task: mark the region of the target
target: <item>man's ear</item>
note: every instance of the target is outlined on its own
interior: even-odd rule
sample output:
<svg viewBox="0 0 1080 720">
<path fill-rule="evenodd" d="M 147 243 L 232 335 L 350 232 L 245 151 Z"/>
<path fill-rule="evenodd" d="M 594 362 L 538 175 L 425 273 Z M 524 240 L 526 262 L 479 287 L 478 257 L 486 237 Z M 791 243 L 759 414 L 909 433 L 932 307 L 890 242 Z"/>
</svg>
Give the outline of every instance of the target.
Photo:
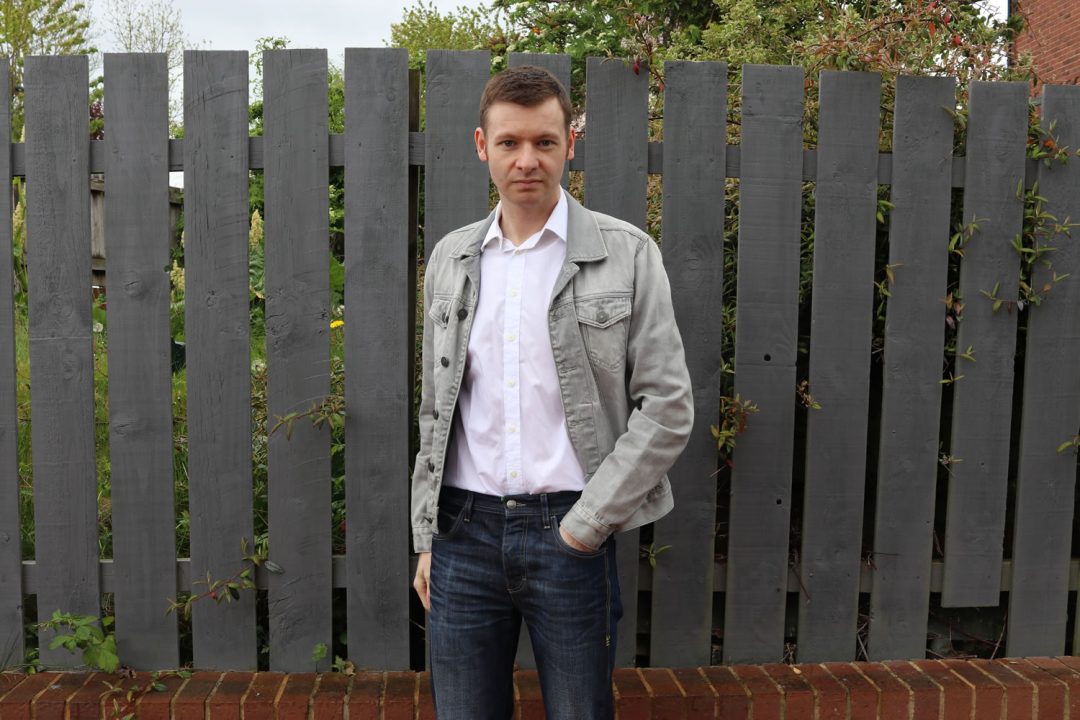
<svg viewBox="0 0 1080 720">
<path fill-rule="evenodd" d="M 574 157 L 574 152 L 576 137 L 575 131 L 571 128 L 568 132 L 568 145 L 567 160 L 572 160 Z"/>
<path fill-rule="evenodd" d="M 474 139 L 478 156 L 481 161 L 486 162 L 488 161 L 486 146 L 486 140 L 483 129 L 481 127 L 477 127 L 474 132 Z"/>
</svg>

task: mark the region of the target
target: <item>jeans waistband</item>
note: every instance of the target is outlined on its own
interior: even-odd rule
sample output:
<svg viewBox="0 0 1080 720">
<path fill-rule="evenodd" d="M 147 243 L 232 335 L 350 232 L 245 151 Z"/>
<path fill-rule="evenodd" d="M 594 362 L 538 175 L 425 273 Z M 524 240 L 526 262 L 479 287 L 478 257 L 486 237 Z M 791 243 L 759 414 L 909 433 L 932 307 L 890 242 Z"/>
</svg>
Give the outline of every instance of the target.
<svg viewBox="0 0 1080 720">
<path fill-rule="evenodd" d="M 486 512 L 504 515 L 540 515 L 546 523 L 550 514 L 563 515 L 576 503 L 582 493 L 575 491 L 563 491 L 539 494 L 518 494 L 502 496 L 496 496 L 443 485 L 440 492 L 440 507 L 464 507 L 468 516 L 473 512 Z"/>
</svg>

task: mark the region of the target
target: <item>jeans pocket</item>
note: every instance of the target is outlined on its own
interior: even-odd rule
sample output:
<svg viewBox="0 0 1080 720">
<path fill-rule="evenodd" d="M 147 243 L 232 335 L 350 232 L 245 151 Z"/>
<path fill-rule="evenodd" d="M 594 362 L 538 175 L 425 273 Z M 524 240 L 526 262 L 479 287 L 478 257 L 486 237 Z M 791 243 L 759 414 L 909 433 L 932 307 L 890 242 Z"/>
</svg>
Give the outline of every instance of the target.
<svg viewBox="0 0 1080 720">
<path fill-rule="evenodd" d="M 558 549 L 564 553 L 574 557 L 586 559 L 599 557 L 603 555 L 606 549 L 606 541 L 598 549 L 586 551 L 579 550 L 567 544 L 561 535 L 559 517 L 553 515 L 550 529 L 555 544 Z"/>
<path fill-rule="evenodd" d="M 446 540 L 451 539 L 460 533 L 464 522 L 465 510 L 464 506 L 458 506 L 444 507 L 440 506 L 438 510 L 436 524 L 436 531 L 433 536 L 433 540 Z"/>
</svg>

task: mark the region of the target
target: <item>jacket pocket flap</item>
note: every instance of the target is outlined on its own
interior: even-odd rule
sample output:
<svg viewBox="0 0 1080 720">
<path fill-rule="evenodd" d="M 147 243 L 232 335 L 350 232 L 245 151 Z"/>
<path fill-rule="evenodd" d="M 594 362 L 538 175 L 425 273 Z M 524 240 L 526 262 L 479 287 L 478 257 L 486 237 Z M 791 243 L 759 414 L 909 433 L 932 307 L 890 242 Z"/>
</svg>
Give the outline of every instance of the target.
<svg viewBox="0 0 1080 720">
<path fill-rule="evenodd" d="M 607 328 L 631 315 L 631 301 L 629 297 L 606 297 L 580 298 L 575 300 L 575 311 L 579 322 L 598 328 Z"/>
<path fill-rule="evenodd" d="M 434 298 L 428 312 L 429 317 L 438 325 L 443 328 L 447 327 L 452 299 L 449 298 Z"/>
</svg>

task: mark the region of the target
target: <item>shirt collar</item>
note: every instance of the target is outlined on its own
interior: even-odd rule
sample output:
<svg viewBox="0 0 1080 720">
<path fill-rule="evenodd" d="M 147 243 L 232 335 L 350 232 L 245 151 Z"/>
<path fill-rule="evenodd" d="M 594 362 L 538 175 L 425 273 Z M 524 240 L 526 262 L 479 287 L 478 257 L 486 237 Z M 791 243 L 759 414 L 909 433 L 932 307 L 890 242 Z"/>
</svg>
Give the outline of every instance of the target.
<svg viewBox="0 0 1080 720">
<path fill-rule="evenodd" d="M 489 227 L 481 246 L 481 251 L 487 248 L 490 243 L 497 242 L 499 247 L 505 251 L 532 248 L 548 231 L 564 242 L 567 238 L 568 218 L 568 204 L 566 199 L 565 190 L 561 190 L 556 204 L 542 229 L 519 246 L 514 246 L 503 234 L 501 228 L 501 200 L 495 208 L 495 218 Z"/>
</svg>

